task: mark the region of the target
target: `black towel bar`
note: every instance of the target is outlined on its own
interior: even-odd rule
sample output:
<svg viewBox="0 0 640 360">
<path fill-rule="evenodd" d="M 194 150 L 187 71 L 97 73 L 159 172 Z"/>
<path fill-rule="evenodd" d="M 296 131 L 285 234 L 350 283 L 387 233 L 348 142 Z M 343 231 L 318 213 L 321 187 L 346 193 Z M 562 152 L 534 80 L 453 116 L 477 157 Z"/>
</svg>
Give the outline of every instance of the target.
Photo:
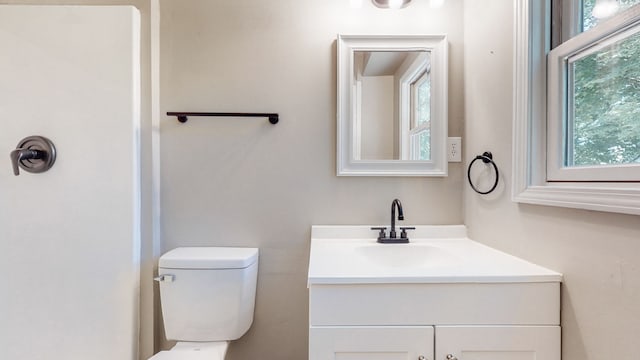
<svg viewBox="0 0 640 360">
<path fill-rule="evenodd" d="M 271 124 L 277 124 L 279 121 L 279 115 L 276 113 L 242 113 L 220 112 L 167 112 L 167 116 L 176 116 L 179 122 L 184 123 L 188 120 L 188 116 L 198 116 L 221 117 L 267 117 Z"/>
</svg>

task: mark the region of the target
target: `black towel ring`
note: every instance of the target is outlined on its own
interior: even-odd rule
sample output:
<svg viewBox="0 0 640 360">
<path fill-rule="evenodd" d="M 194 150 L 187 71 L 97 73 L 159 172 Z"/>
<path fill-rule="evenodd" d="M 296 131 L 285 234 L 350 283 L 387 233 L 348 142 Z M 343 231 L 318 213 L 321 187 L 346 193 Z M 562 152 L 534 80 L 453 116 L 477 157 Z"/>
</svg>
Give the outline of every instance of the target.
<svg viewBox="0 0 640 360">
<path fill-rule="evenodd" d="M 490 193 L 494 191 L 498 184 L 499 178 L 499 171 L 497 166 L 493 160 L 491 152 L 484 152 L 483 154 L 475 157 L 471 162 L 468 167 L 467 174 L 468 181 L 472 189 L 476 192 L 480 194 L 485 195 Z M 472 165 L 478 160 L 482 160 L 486 164 L 491 163 L 495 171 L 495 182 L 490 190 L 483 192 L 476 188 L 472 182 L 470 172 Z"/>
</svg>

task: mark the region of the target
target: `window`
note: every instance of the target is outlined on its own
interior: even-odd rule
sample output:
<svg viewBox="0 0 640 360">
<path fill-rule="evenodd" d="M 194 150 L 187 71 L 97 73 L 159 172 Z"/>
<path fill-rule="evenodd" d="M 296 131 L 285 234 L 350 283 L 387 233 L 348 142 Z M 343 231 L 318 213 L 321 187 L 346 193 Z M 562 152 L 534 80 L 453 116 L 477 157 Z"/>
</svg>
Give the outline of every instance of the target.
<svg viewBox="0 0 640 360">
<path fill-rule="evenodd" d="M 608 15 L 605 11 L 614 12 L 618 3 L 614 0 L 599 0 L 597 5 L 593 0 L 584 0 L 581 15 L 581 23 L 578 29 L 590 29 L 564 42 L 548 53 L 548 79 L 547 102 L 548 106 L 547 181 L 640 181 L 640 58 L 640 27 L 637 23 L 639 12 L 634 8 L 616 16 L 601 24 L 594 14 L 600 17 Z M 599 10 L 602 4 L 608 4 L 611 9 Z"/>
<path fill-rule="evenodd" d="M 414 82 L 410 85 L 411 89 L 411 104 L 412 104 L 410 133 L 410 144 L 411 152 L 410 159 L 417 160 L 431 160 L 430 141 L 431 105 L 430 106 L 431 99 L 430 78 L 429 67 L 422 72 Z"/>
<path fill-rule="evenodd" d="M 602 0 L 564 1 L 561 27 L 555 16 L 553 22 L 549 15 L 560 7 L 550 8 L 547 1 L 519 0 L 516 6 L 516 21 L 514 123 L 514 176 L 513 199 L 521 202 L 627 213 L 640 214 L 640 6 L 633 6 L 638 0 Z M 552 36 L 552 25 L 562 33 L 562 37 Z M 550 51 L 550 41 L 560 44 Z"/>
</svg>

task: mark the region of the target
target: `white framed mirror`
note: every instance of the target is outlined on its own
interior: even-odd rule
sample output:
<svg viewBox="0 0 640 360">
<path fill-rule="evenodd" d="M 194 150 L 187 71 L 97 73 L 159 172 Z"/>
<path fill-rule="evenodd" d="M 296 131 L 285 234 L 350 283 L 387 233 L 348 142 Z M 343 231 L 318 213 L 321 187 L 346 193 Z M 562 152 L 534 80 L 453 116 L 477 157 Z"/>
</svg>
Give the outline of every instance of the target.
<svg viewBox="0 0 640 360">
<path fill-rule="evenodd" d="M 337 41 L 337 175 L 342 176 L 447 176 L 446 144 L 448 124 L 447 115 L 447 35 L 339 35 Z"/>
</svg>

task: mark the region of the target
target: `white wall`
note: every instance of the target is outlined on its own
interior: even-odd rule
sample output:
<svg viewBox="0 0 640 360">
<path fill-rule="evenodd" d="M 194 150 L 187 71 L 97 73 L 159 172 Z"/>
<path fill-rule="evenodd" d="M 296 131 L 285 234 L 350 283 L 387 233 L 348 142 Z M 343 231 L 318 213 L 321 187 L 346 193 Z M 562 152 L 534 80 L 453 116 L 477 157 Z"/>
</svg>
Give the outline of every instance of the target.
<svg viewBox="0 0 640 360">
<path fill-rule="evenodd" d="M 169 117 L 161 119 L 162 154 L 162 242 L 165 251 L 178 246 L 258 246 L 261 250 L 255 321 L 249 333 L 230 346 L 229 360 L 260 358 L 269 359 L 303 359 L 307 358 L 308 302 L 306 280 L 311 224 L 387 224 L 390 220 L 390 202 L 397 197 L 403 202 L 407 223 L 457 224 L 462 222 L 462 183 L 461 164 L 451 164 L 448 178 L 336 177 L 336 54 L 335 41 L 338 34 L 395 34 L 448 33 L 450 43 L 450 135 L 460 135 L 463 115 L 462 50 L 462 1 L 449 0 L 443 9 L 431 10 L 428 1 L 416 1 L 408 8 L 397 11 L 379 10 L 366 0 L 362 9 L 354 10 L 346 0 L 293 0 L 259 1 L 163 0 L 161 4 L 161 95 L 163 111 L 221 111 L 279 112 L 281 120 L 275 127 L 264 119 L 192 118 L 184 125 Z"/>
<path fill-rule="evenodd" d="M 640 217 L 634 216 L 531 205 L 519 205 L 510 200 L 511 173 L 512 85 L 512 58 L 513 0 L 495 0 L 491 1 L 466 1 L 464 6 L 465 36 L 465 146 L 466 163 L 485 150 L 492 151 L 502 173 L 500 186 L 494 194 L 487 196 L 477 195 L 465 184 L 465 220 L 472 238 L 563 273 L 564 281 L 562 288 L 562 332 L 563 360 L 637 359 L 640 348 L 638 337 L 640 333 L 640 235 Z"/>
<path fill-rule="evenodd" d="M 394 159 L 394 128 L 395 124 L 394 117 L 394 76 L 364 76 L 361 78 L 362 84 L 362 113 L 361 136 L 361 160 L 390 160 Z"/>
<path fill-rule="evenodd" d="M 4 154 L 0 159 L 0 197 L 2 201 L 0 212 L 0 271 L 5 278 L 0 304 L 0 359 L 136 359 L 138 355 L 138 330 L 140 282 L 140 82 L 140 14 L 132 7 L 55 7 L 2 5 L 0 9 L 0 108 L 3 118 L 3 129 L 0 133 L 0 148 Z M 22 138 L 31 135 L 45 135 L 55 144 L 57 156 L 54 166 L 43 174 L 31 174 L 22 170 L 19 176 L 14 176 L 8 155 Z"/>
</svg>

